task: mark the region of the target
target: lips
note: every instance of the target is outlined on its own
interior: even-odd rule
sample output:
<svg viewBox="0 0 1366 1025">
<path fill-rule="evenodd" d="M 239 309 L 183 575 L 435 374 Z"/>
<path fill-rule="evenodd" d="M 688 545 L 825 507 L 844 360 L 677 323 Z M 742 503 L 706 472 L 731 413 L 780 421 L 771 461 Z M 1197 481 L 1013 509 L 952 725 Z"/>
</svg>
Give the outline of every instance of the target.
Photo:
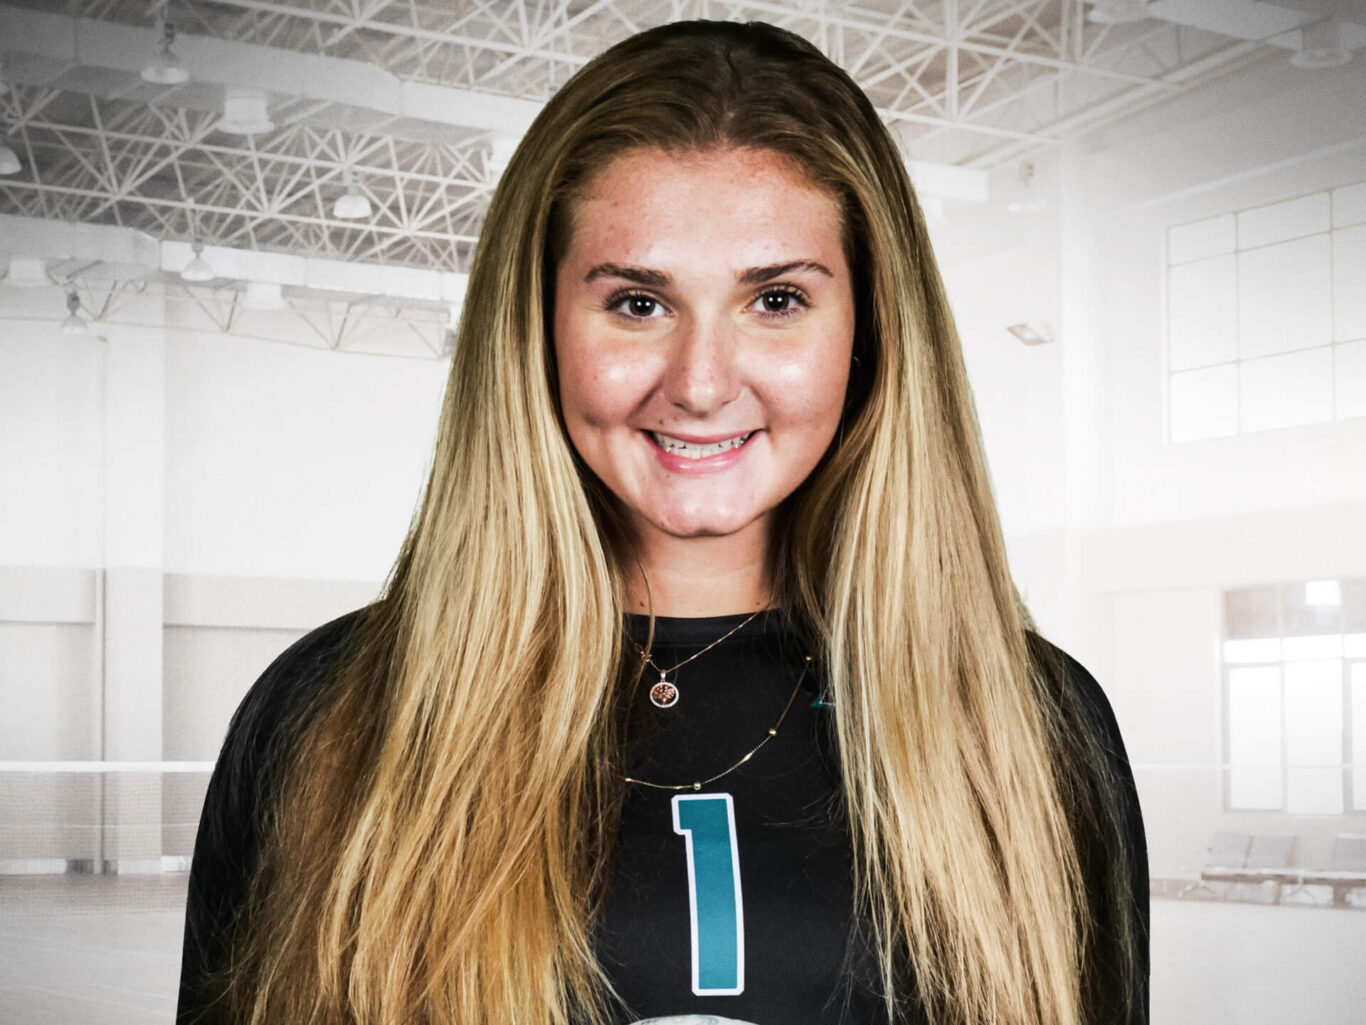
<svg viewBox="0 0 1366 1025">
<path fill-rule="evenodd" d="M 739 448 L 747 442 L 754 432 L 752 431 L 712 441 L 687 440 L 658 432 L 650 431 L 650 436 L 656 445 L 666 453 L 688 460 L 700 460 L 719 455 Z"/>
</svg>

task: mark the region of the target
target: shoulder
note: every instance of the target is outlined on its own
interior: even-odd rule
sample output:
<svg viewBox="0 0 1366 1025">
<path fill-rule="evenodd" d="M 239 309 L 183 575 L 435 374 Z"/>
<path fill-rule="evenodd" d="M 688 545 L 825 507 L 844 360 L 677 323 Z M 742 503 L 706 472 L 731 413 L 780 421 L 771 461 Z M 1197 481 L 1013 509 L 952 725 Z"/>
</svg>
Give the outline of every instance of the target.
<svg viewBox="0 0 1366 1025">
<path fill-rule="evenodd" d="M 304 724 L 334 674 L 364 613 L 364 609 L 346 614 L 307 633 L 279 654 L 249 688 L 230 722 L 209 783 L 195 852 L 198 858 L 201 841 L 231 849 L 260 840 L 265 816 Z"/>
<path fill-rule="evenodd" d="M 280 720 L 288 718 L 308 703 L 336 666 L 366 611 L 359 608 L 314 629 L 293 643 L 273 660 L 248 690 L 231 721 L 225 751 L 234 741 L 241 743 L 258 739 L 258 734 Z"/>
<path fill-rule="evenodd" d="M 1117 720 L 1110 702 L 1102 686 L 1082 664 L 1065 651 L 1036 633 L 1026 634 L 1031 656 L 1057 688 L 1057 693 L 1064 710 L 1078 713 L 1094 738 L 1111 757 L 1127 762 L 1127 756 Z"/>
<path fill-rule="evenodd" d="M 1059 755 L 1064 765 L 1088 779 L 1086 788 L 1098 802 L 1090 811 L 1108 820 L 1120 832 L 1106 843 L 1118 841 L 1132 853 L 1137 870 L 1141 862 L 1142 881 L 1135 879 L 1136 888 L 1142 889 L 1146 902 L 1146 841 L 1137 786 L 1117 719 L 1103 688 L 1084 666 L 1065 652 L 1032 633 L 1028 638 L 1033 657 L 1054 689 L 1057 712 L 1062 720 Z"/>
<path fill-rule="evenodd" d="M 210 784 L 210 798 L 217 798 L 218 808 L 206 804 L 206 811 L 256 812 L 259 801 L 266 795 L 304 717 L 331 677 L 366 610 L 362 609 L 345 614 L 305 634 L 276 657 L 249 688 L 230 721 Z"/>
<path fill-rule="evenodd" d="M 1084 794 L 1073 793 L 1073 798 L 1086 804 L 1074 825 L 1097 941 L 1089 956 L 1096 959 L 1087 982 L 1097 987 L 1095 997 L 1109 1008 L 1096 1019 L 1146 1025 L 1149 1013 L 1149 886 L 1146 836 L 1136 784 L 1116 717 L 1103 687 L 1079 661 L 1032 632 L 1027 638 L 1032 658 L 1054 688 L 1060 713 L 1072 725 L 1062 753 L 1065 764 L 1089 777 Z"/>
<path fill-rule="evenodd" d="M 293 643 L 274 659 L 248 690 L 231 719 L 219 757 L 215 775 L 227 777 L 219 781 L 230 786 L 259 782 L 259 771 L 280 753 L 277 749 L 315 700 L 343 656 L 347 645 L 366 610 L 360 608 L 314 629 Z"/>
<path fill-rule="evenodd" d="M 270 810 L 303 722 L 335 671 L 364 613 L 364 608 L 338 618 L 309 632 L 276 657 L 249 689 L 232 719 L 205 794 L 188 884 L 178 1021 L 189 1022 L 210 1005 L 215 985 L 214 974 L 224 966 L 234 925 L 246 902 L 249 886 L 265 837 Z"/>
</svg>

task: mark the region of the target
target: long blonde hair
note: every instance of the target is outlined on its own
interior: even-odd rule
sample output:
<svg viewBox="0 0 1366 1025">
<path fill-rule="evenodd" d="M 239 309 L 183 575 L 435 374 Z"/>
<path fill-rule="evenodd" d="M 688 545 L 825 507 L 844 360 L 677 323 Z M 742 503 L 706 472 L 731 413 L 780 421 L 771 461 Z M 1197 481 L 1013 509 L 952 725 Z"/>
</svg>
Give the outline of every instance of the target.
<svg viewBox="0 0 1366 1025">
<path fill-rule="evenodd" d="M 1126 871 L 1105 759 L 1077 725 L 1061 676 L 1032 637 L 1010 578 L 954 326 L 914 194 L 894 145 L 862 91 L 809 43 L 772 26 L 697 22 L 659 27 L 618 44 L 580 70 L 544 108 L 511 161 L 491 203 L 469 282 L 429 482 L 382 599 L 359 617 L 346 654 L 300 714 L 296 740 L 224 985 L 225 1018 L 256 1023 L 506 1023 L 558 1025 L 606 1019 L 613 998 L 590 941 L 620 802 L 623 542 L 600 486 L 577 460 L 558 416 L 549 321 L 554 265 L 571 230 L 576 191 L 614 156 L 638 146 L 694 151 L 729 145 L 786 153 L 841 202 L 857 287 L 856 363 L 840 439 L 784 508 L 772 555 L 781 603 L 812 635 L 832 689 L 861 916 L 877 948 L 890 1018 L 909 1008 L 908 969 L 923 1013 L 937 1025 L 1080 1025 L 1101 1002 L 1101 973 L 1133 973 L 1132 922 L 1105 953 L 1092 929 L 1076 838 L 1091 829 L 1111 846 L 1115 892 Z"/>
</svg>

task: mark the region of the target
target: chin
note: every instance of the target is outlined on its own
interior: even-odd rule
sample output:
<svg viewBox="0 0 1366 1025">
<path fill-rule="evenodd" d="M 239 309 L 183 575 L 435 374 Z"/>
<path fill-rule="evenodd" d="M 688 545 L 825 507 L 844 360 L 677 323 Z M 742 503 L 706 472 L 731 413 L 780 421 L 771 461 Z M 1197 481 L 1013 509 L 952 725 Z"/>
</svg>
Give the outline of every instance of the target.
<svg viewBox="0 0 1366 1025">
<path fill-rule="evenodd" d="M 691 528 L 681 527 L 679 528 L 665 528 L 666 532 L 672 536 L 679 539 L 710 538 L 726 537 L 738 533 L 739 529 L 729 529 L 721 527 L 697 527 Z"/>
<path fill-rule="evenodd" d="M 654 522 L 656 528 L 673 537 L 681 539 L 696 538 L 712 538 L 727 537 L 740 533 L 761 517 L 759 515 L 729 517 L 690 517 L 678 519 L 661 519 Z"/>
</svg>

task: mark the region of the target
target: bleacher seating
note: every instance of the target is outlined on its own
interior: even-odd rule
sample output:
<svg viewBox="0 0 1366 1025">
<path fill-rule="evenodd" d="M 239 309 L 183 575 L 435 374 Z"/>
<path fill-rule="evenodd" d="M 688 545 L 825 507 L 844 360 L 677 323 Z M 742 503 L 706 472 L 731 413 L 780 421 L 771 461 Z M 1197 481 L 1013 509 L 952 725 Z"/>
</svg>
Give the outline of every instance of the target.
<svg viewBox="0 0 1366 1025">
<path fill-rule="evenodd" d="M 1222 832 L 1215 835 L 1198 880 L 1189 883 L 1179 892 L 1178 897 L 1223 898 L 1237 894 L 1242 887 L 1255 886 L 1257 895 L 1270 896 L 1272 902 L 1299 903 L 1323 903 L 1311 893 L 1309 887 L 1326 887 L 1331 893 L 1332 905 L 1339 907 L 1366 907 L 1366 834 L 1344 833 L 1336 836 L 1327 868 L 1291 866 L 1296 839 L 1293 835 Z M 1268 884 L 1276 885 L 1268 894 Z"/>
</svg>

